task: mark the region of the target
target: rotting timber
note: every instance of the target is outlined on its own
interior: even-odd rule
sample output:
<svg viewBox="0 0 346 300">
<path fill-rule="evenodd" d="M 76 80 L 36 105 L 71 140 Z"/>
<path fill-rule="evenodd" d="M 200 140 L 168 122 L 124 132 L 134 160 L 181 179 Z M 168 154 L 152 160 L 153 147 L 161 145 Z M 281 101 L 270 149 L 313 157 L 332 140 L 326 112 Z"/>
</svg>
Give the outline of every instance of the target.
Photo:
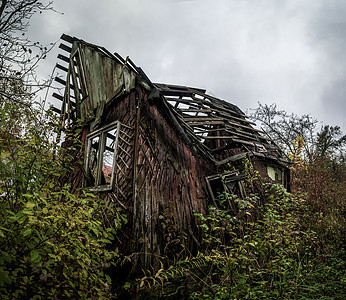
<svg viewBox="0 0 346 300">
<path fill-rule="evenodd" d="M 289 187 L 289 171 L 286 160 L 278 147 L 249 121 L 244 114 L 237 106 L 211 96 L 202 89 L 151 82 L 142 69 L 136 66 L 128 56 L 125 60 L 116 53 L 112 54 L 104 48 L 64 34 L 60 48 L 65 52 L 57 57 L 61 60 L 56 66 L 65 75 L 55 80 L 64 86 L 64 93 L 52 95 L 61 102 L 61 107 L 52 107 L 54 111 L 59 114 L 63 125 L 71 128 L 78 123 L 83 125 L 81 137 L 83 148 L 73 154 L 84 157 L 84 166 L 77 168 L 70 178 L 73 189 L 84 185 L 104 199 L 106 204 L 112 201 L 126 210 L 129 222 L 121 238 L 121 247 L 131 253 L 136 253 L 134 261 L 142 267 L 156 264 L 159 255 L 166 255 L 168 250 L 166 239 L 173 229 L 177 236 L 184 236 L 183 243 L 191 252 L 199 246 L 199 232 L 195 225 L 194 212 L 205 214 L 209 202 L 217 206 L 217 193 L 223 191 L 236 192 L 241 198 L 246 192 L 242 183 L 244 176 L 237 171 L 224 173 L 229 167 L 245 158 L 249 159 L 262 176 Z"/>
</svg>

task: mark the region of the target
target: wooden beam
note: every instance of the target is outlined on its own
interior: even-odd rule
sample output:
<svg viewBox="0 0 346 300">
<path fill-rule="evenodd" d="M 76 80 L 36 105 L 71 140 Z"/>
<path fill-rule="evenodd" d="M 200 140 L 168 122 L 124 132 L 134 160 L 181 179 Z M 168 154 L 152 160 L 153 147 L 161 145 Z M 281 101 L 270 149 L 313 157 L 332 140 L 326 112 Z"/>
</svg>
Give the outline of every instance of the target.
<svg viewBox="0 0 346 300">
<path fill-rule="evenodd" d="M 56 66 L 57 68 L 65 72 L 68 72 L 68 68 L 65 67 L 57 63 Z"/>
<path fill-rule="evenodd" d="M 75 70 L 73 66 L 70 66 L 70 73 L 72 78 L 73 86 L 71 83 L 71 87 L 73 87 L 74 91 L 75 98 L 76 104 L 76 110 L 77 118 L 80 118 L 80 108 L 81 96 L 82 92 L 80 88 L 79 90 L 77 76 L 75 72 Z"/>
<path fill-rule="evenodd" d="M 66 81 L 58 77 L 55 77 L 55 81 L 65 86 L 66 86 Z"/>
<path fill-rule="evenodd" d="M 209 134 L 207 133 L 209 133 L 221 131 L 225 131 L 225 129 L 223 126 L 222 128 L 210 129 L 205 129 L 195 128 L 194 131 L 196 134 L 205 133 Z"/>
<path fill-rule="evenodd" d="M 222 125 L 225 123 L 221 121 L 206 121 L 204 122 L 190 122 L 187 124 L 191 127 L 205 125 Z"/>
<path fill-rule="evenodd" d="M 247 153 L 243 153 L 235 155 L 234 155 L 223 160 L 216 162 L 216 166 L 219 166 L 227 163 L 236 161 L 241 159 L 245 157 L 249 154 L 251 153 L 249 152 L 245 152 Z"/>
<path fill-rule="evenodd" d="M 187 122 L 194 122 L 198 121 L 196 122 L 207 121 L 222 121 L 225 119 L 223 118 L 212 117 L 200 116 L 202 117 L 198 116 L 194 116 L 196 117 L 192 116 L 188 117 L 183 116 L 184 121 Z"/>
<path fill-rule="evenodd" d="M 205 178 L 209 192 L 215 207 L 218 208 L 214 194 L 212 190 L 211 184 L 210 183 L 208 177 Z"/>
<path fill-rule="evenodd" d="M 210 109 L 204 109 L 192 108 L 182 109 L 184 108 L 180 109 L 178 107 L 178 111 L 179 110 L 182 112 L 196 112 L 205 113 L 209 113 L 214 112 Z"/>
<path fill-rule="evenodd" d="M 201 138 L 208 139 L 231 139 L 231 140 L 235 138 L 236 137 L 228 136 L 200 136 Z"/>
<path fill-rule="evenodd" d="M 55 81 L 61 84 L 66 86 L 66 83 L 68 83 L 64 80 L 58 77 L 55 77 Z M 70 89 L 75 90 L 75 86 L 73 84 L 69 84 Z M 79 89 L 78 89 L 81 94 L 83 92 Z"/>
<path fill-rule="evenodd" d="M 64 34 L 61 36 L 61 39 L 72 44 L 73 42 L 77 40 L 77 39 L 68 35 Z"/>
<path fill-rule="evenodd" d="M 72 48 L 66 45 L 61 43 L 59 46 L 59 48 L 69 53 L 71 53 L 72 49 Z"/>
<path fill-rule="evenodd" d="M 56 106 L 52 106 L 51 105 L 50 110 L 56 113 L 61 114 L 61 110 L 55 107 Z"/>
<path fill-rule="evenodd" d="M 61 54 L 58 54 L 57 58 L 62 60 L 68 63 L 70 62 L 69 58 Z"/>
<path fill-rule="evenodd" d="M 62 98 L 64 97 L 54 92 L 52 96 L 57 99 L 61 101 L 63 101 L 64 98 Z"/>
<path fill-rule="evenodd" d="M 56 93 L 55 94 L 54 92 L 52 96 L 57 99 L 61 101 L 65 100 L 64 99 L 64 97 Z M 76 103 L 72 101 L 71 100 L 70 98 L 71 105 L 74 107 L 76 106 Z"/>
<path fill-rule="evenodd" d="M 80 51 L 78 48 L 77 50 L 74 54 L 74 60 L 76 60 L 76 65 L 77 71 L 76 76 L 79 78 L 80 86 L 82 93 L 81 93 L 83 97 L 81 100 L 81 101 L 85 99 L 88 95 L 86 82 L 85 79 L 85 75 L 84 71 L 83 62 L 81 58 Z"/>
</svg>

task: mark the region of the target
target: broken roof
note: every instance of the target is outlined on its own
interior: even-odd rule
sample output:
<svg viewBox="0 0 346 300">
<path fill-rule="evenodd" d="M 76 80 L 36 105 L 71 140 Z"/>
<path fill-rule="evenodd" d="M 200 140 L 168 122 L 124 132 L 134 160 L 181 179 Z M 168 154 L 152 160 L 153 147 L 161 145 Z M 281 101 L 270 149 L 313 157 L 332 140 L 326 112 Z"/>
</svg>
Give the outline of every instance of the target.
<svg viewBox="0 0 346 300">
<path fill-rule="evenodd" d="M 69 125 L 72 113 L 77 118 L 83 118 L 89 111 L 97 108 L 100 104 L 100 98 L 109 98 L 105 102 L 109 102 L 134 88 L 135 79 L 145 88 L 163 101 L 166 110 L 169 110 L 169 117 L 182 128 L 186 136 L 206 154 L 219 164 L 227 160 L 216 159 L 215 154 L 236 144 L 242 146 L 250 153 L 257 156 L 287 162 L 282 156 L 283 154 L 270 138 L 264 136 L 262 131 L 253 127 L 255 123 L 249 121 L 243 112 L 235 105 L 207 94 L 203 89 L 184 86 L 151 82 L 142 69 L 136 66 L 128 56 L 125 60 L 117 53 L 113 54 L 104 48 L 64 34 L 61 38 L 71 45 L 61 44 L 60 48 L 68 53 L 69 57 L 60 54 L 57 58 L 70 65 L 66 67 L 58 63 L 56 68 L 67 72 L 66 80 L 57 77 L 56 81 L 66 86 L 63 97 L 55 92 L 53 96 L 63 102 L 62 109 L 53 108 L 54 111 L 60 113 L 63 118 Z M 110 77 L 114 86 L 109 87 L 96 80 L 95 84 L 85 82 L 85 76 L 81 75 L 89 72 L 89 79 L 96 78 L 92 72 L 96 73 L 101 71 L 91 65 L 85 66 L 81 63 L 80 47 L 84 47 L 84 53 L 88 48 L 91 52 L 82 55 L 97 55 L 96 60 L 100 61 L 106 75 Z M 117 64 L 106 64 L 110 60 Z M 88 89 L 95 91 L 91 96 Z M 86 63 L 91 64 L 89 59 Z M 101 76 L 106 76 L 102 72 Z"/>
</svg>

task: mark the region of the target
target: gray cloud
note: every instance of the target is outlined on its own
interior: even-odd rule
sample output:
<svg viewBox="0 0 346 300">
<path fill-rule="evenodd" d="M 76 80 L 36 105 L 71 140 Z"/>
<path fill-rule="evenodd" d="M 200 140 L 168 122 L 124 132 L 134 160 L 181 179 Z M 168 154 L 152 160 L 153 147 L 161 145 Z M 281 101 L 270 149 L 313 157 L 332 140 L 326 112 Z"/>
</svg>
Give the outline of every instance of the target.
<svg viewBox="0 0 346 300">
<path fill-rule="evenodd" d="M 345 87 L 346 75 L 346 21 L 345 17 L 346 13 L 346 2 L 333 0 L 324 3 L 316 8 L 309 24 L 308 32 L 310 33 L 309 37 L 309 41 L 320 59 L 319 62 L 319 78 L 324 84 L 320 94 L 321 106 L 321 110 L 324 113 L 326 122 L 333 123 L 342 126 L 345 132 L 346 126 L 346 91 Z"/>
<path fill-rule="evenodd" d="M 346 70 L 345 48 L 346 38 L 346 2 L 341 0 L 337 1 L 309 0 L 305 1 L 291 0 L 284 1 L 270 0 L 249 1 L 211 0 L 182 1 L 178 0 L 161 1 L 157 0 L 100 0 L 96 2 L 77 0 L 60 0 L 55 3 L 56 10 L 63 11 L 64 15 L 48 13 L 36 17 L 33 21 L 31 33 L 36 38 L 54 41 L 64 32 L 103 46 L 124 56 L 129 55 L 147 74 L 154 81 L 189 85 L 204 88 L 216 96 L 230 101 L 244 109 L 257 107 L 257 101 L 268 103 L 277 102 L 280 108 L 298 114 L 309 113 L 327 124 L 341 125 L 346 132 L 345 116 L 346 106 L 344 85 Z M 40 69 L 45 74 L 56 62 L 54 52 Z"/>
</svg>

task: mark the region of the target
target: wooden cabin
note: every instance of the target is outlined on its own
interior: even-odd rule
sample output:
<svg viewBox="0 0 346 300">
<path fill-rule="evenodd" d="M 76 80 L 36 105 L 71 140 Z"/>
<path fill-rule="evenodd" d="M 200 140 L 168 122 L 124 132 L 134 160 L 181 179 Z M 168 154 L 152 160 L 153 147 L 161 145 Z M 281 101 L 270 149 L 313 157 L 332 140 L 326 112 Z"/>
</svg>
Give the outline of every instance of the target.
<svg viewBox="0 0 346 300">
<path fill-rule="evenodd" d="M 64 86 L 64 93 L 52 95 L 63 103 L 59 108 L 52 109 L 59 114 L 64 125 L 72 128 L 77 122 L 82 125 L 82 134 L 84 165 L 73 178 L 74 187 L 83 186 L 103 197 L 106 201 L 113 201 L 126 210 L 129 221 L 125 246 L 133 252 L 139 253 L 139 263 L 147 265 L 151 264 L 154 256 L 165 254 L 168 235 L 173 241 L 173 235 L 183 237 L 185 246 L 191 249 L 197 248 L 199 241 L 199 235 L 195 225 L 194 212 L 206 213 L 207 206 L 212 202 L 217 207 L 217 193 L 225 190 L 236 193 L 241 197 L 246 193 L 240 184 L 245 175 L 235 167 L 242 159 L 247 158 L 263 177 L 282 184 L 289 188 L 289 171 L 286 160 L 278 147 L 268 138 L 262 134 L 237 106 L 209 95 L 203 89 L 151 82 L 142 69 L 136 66 L 128 56 L 125 60 L 116 53 L 112 54 L 104 48 L 64 34 L 60 48 L 65 52 L 57 57 L 61 60 L 56 67 L 63 72 L 64 77 L 57 77 L 56 81 Z"/>
</svg>

